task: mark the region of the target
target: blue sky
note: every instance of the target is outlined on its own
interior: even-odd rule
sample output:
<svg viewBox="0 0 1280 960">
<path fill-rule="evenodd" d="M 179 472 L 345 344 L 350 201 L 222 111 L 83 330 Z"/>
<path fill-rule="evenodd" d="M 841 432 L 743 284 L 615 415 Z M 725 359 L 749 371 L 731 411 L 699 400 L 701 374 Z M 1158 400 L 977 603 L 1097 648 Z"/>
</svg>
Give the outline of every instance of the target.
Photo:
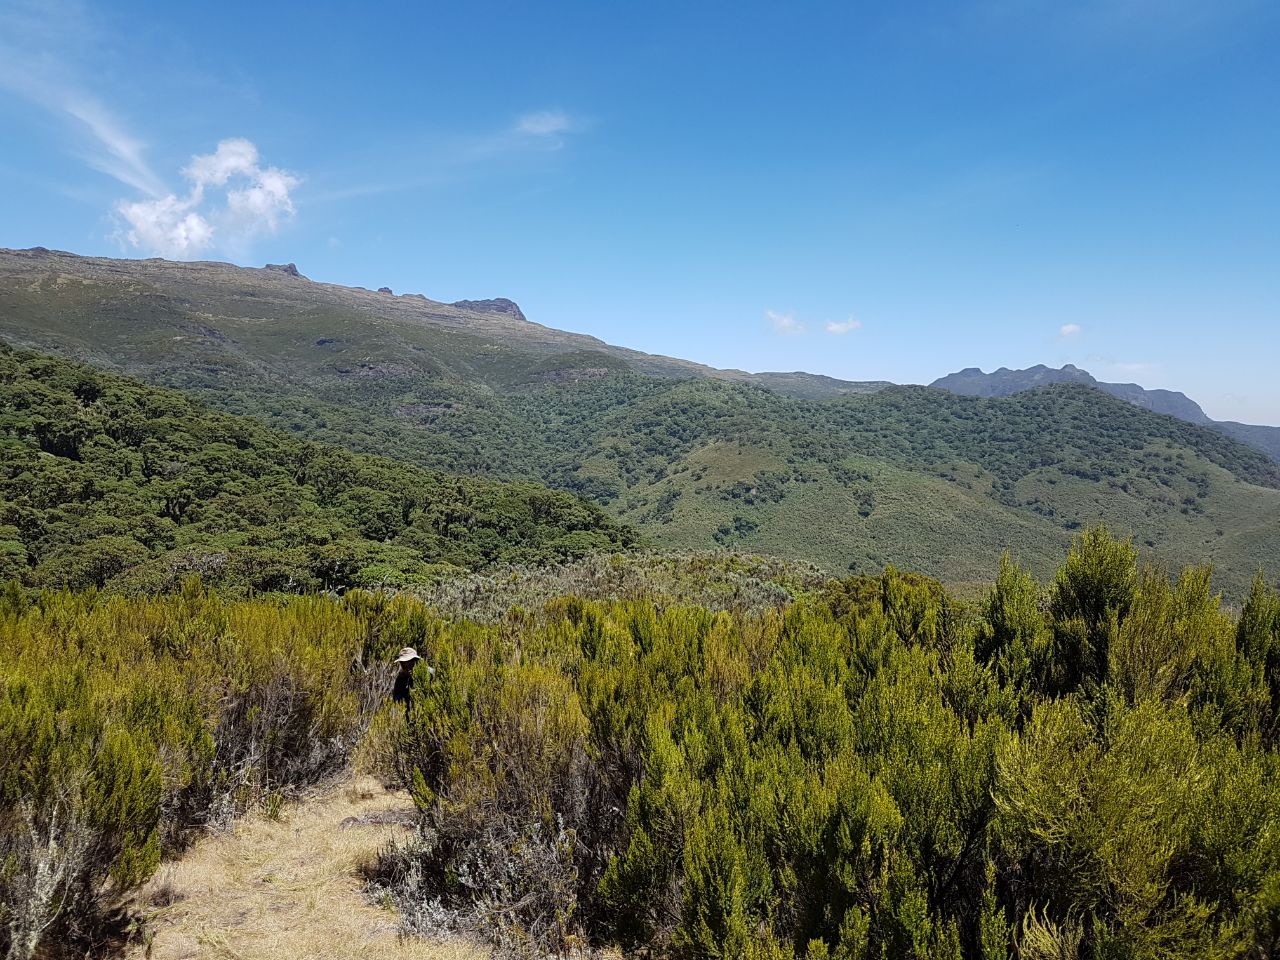
<svg viewBox="0 0 1280 960">
<path fill-rule="evenodd" d="M 0 246 L 49 246 L 87 254 L 227 259 L 248 265 L 293 260 L 312 278 L 453 299 L 508 295 L 534 320 L 634 347 L 742 369 L 808 370 L 845 378 L 925 382 L 960 367 L 1076 363 L 1101 377 L 1187 391 L 1215 418 L 1280 423 L 1280 5 L 1262 0 L 982 0 L 972 3 L 694 3 L 154 4 L 0 0 Z"/>
</svg>

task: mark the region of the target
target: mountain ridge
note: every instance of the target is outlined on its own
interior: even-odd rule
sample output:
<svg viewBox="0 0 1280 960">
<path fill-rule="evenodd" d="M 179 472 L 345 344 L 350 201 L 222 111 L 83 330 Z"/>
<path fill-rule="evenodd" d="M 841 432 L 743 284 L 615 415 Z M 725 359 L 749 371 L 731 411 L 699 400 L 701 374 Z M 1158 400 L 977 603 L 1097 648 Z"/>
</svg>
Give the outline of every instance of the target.
<svg viewBox="0 0 1280 960">
<path fill-rule="evenodd" d="M 976 367 L 969 367 L 936 379 L 929 386 L 961 395 L 987 397 L 1004 397 L 1056 383 L 1079 383 L 1096 388 L 1134 405 L 1219 431 L 1261 451 L 1280 464 L 1280 427 L 1212 420 L 1195 401 L 1178 391 L 1145 388 L 1137 384 L 1100 381 L 1087 371 L 1068 363 L 1058 369 L 1039 364 L 1023 369 L 1001 367 L 989 374 Z"/>
<path fill-rule="evenodd" d="M 1280 465 L 1223 433 L 1136 407 L 1084 383 L 1063 383 L 1003 398 L 965 397 L 929 387 L 834 381 L 803 374 L 748 375 L 620 348 L 503 313 L 477 313 L 422 297 L 320 284 L 287 271 L 222 265 L 76 258 L 73 254 L 0 253 L 0 340 L 85 361 L 191 394 L 217 410 L 248 415 L 288 434 L 452 473 L 538 482 L 587 497 L 661 549 L 726 548 L 818 563 L 829 571 L 873 571 L 891 563 L 962 585 L 989 581 L 988 559 L 1008 548 L 1036 573 L 1048 575 L 1078 530 L 1105 521 L 1170 567 L 1210 559 L 1224 588 L 1236 596 L 1280 551 Z"/>
<path fill-rule="evenodd" d="M 760 385 L 814 397 L 873 391 L 889 384 L 883 381 L 851 381 L 799 371 L 749 373 L 613 345 L 591 335 L 561 330 L 528 319 L 515 301 L 504 298 L 447 302 L 433 300 L 420 293 L 394 293 L 326 282 L 306 277 L 293 263 L 246 267 L 218 261 L 172 261 L 161 258 L 131 259 L 83 256 L 66 251 L 37 247 L 24 249 L 0 248 L 0 308 L 13 307 L 12 296 L 25 277 L 28 290 L 53 270 L 61 278 L 102 286 L 143 281 L 154 286 L 151 291 L 131 290 L 164 298 L 177 281 L 199 285 L 205 298 L 232 304 L 245 300 L 288 297 L 305 289 L 307 296 L 318 295 L 327 306 L 378 314 L 388 321 L 445 330 L 471 329 L 481 319 L 485 337 L 507 336 L 531 352 L 545 356 L 565 352 L 596 351 L 622 361 L 639 374 L 670 377 L 702 376 Z M 245 285 L 245 277 L 252 277 L 257 290 Z"/>
</svg>

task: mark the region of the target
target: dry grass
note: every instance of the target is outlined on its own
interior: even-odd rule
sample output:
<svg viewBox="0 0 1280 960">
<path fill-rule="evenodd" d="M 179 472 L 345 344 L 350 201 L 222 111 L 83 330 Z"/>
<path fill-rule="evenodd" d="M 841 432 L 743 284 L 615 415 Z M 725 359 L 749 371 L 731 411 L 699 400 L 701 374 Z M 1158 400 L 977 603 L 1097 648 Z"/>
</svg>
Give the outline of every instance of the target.
<svg viewBox="0 0 1280 960">
<path fill-rule="evenodd" d="M 436 942 L 400 937 L 396 913 L 368 903 L 362 892 L 359 871 L 391 837 L 408 829 L 401 824 L 355 821 L 390 820 L 413 809 L 404 793 L 389 793 L 371 778 L 360 778 L 285 810 L 280 821 L 254 815 L 239 822 L 226 834 L 206 837 L 177 862 L 164 865 L 139 896 L 139 908 L 147 920 L 147 942 L 129 954 L 131 960 L 185 960 L 189 958 L 235 958 L 239 960 L 289 960 L 363 958 L 370 960 L 475 960 L 489 955 L 485 949 L 462 941 Z"/>
</svg>

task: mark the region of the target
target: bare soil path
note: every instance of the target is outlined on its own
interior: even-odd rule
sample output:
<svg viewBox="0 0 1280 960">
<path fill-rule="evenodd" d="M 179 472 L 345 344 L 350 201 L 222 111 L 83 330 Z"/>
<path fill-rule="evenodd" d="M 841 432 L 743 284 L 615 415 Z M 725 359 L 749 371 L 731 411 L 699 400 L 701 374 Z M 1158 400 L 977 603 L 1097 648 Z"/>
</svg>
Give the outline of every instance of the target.
<svg viewBox="0 0 1280 960">
<path fill-rule="evenodd" d="M 465 941 L 436 942 L 400 937 L 396 913 L 370 903 L 364 895 L 359 871 L 392 837 L 405 835 L 412 805 L 406 793 L 389 792 L 369 777 L 334 786 L 316 798 L 286 807 L 279 821 L 256 815 L 242 819 L 228 832 L 205 837 L 177 861 L 163 865 L 139 896 L 140 910 L 146 919 L 147 940 L 129 954 L 130 960 L 220 960 L 355 960 L 482 960 L 489 952 Z"/>
</svg>

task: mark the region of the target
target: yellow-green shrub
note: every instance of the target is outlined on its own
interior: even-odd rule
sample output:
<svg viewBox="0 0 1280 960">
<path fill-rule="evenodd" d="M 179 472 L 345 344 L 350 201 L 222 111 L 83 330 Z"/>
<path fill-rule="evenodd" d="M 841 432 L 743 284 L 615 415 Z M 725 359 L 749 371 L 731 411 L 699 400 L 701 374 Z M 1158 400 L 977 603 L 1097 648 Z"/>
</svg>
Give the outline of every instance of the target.
<svg viewBox="0 0 1280 960">
<path fill-rule="evenodd" d="M 391 621 L 371 623 L 358 596 L 347 605 L 325 598 L 266 599 L 229 602 L 191 582 L 177 595 L 148 599 L 103 598 L 94 593 L 42 595 L 31 602 L 10 590 L 0 608 L 0 944 L 14 957 L 31 956 L 42 941 L 74 941 L 113 900 L 151 874 L 163 853 L 176 848 L 194 829 L 224 821 L 261 797 L 312 782 L 343 764 L 369 713 L 384 672 L 368 664 L 365 650 L 393 643 Z"/>
<path fill-rule="evenodd" d="M 1049 590 L 1005 559 L 989 597 L 969 608 L 925 578 L 890 572 L 833 583 L 817 600 L 755 615 L 563 598 L 535 617 L 515 612 L 501 625 L 437 624 L 422 639 L 438 672 L 419 690 L 397 751 L 401 774 L 421 804 L 425 843 L 389 856 L 383 874 L 413 925 L 477 924 L 517 954 L 566 948 L 570 934 L 658 956 L 973 960 L 1058 955 L 1082 959 L 1276 956 L 1280 930 L 1280 762 L 1271 747 L 1278 602 L 1260 584 L 1237 626 L 1212 593 L 1205 570 L 1188 570 L 1176 581 L 1138 566 L 1136 552 L 1100 530 L 1082 537 Z"/>
</svg>

